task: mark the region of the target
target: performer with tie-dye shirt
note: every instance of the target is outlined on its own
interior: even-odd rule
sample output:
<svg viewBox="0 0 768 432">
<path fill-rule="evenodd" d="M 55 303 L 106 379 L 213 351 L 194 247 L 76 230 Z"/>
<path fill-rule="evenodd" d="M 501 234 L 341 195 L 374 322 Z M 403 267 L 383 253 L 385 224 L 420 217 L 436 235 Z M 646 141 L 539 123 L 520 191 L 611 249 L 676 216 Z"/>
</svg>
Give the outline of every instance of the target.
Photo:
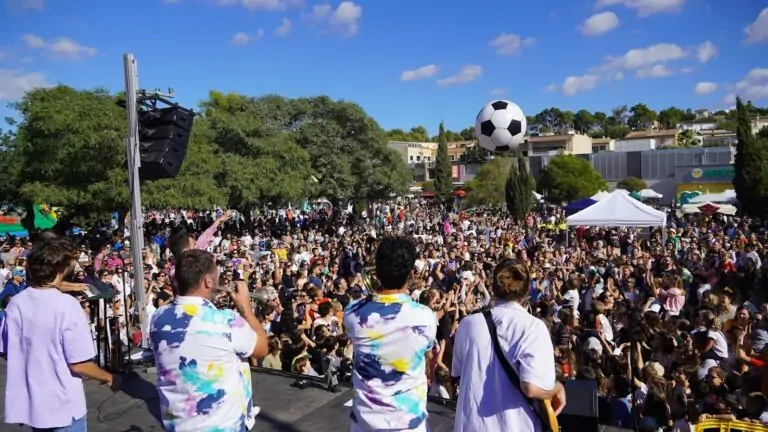
<svg viewBox="0 0 768 432">
<path fill-rule="evenodd" d="M 417 256 L 415 244 L 411 237 L 385 237 L 380 243 L 375 256 L 376 276 L 382 287 L 376 293 L 349 306 L 344 315 L 344 323 L 354 350 L 353 365 L 353 384 L 355 389 L 352 412 L 352 431 L 428 431 L 426 409 L 428 386 L 425 370 L 425 355 L 434 345 L 437 328 L 437 317 L 431 309 L 413 301 L 408 294 L 408 288 L 412 280 Z"/>
<path fill-rule="evenodd" d="M 241 432 L 249 430 L 255 424 L 252 402 L 252 386 L 248 359 L 259 359 L 267 354 L 267 335 L 252 311 L 247 286 L 239 284 L 236 292 L 230 295 L 238 311 L 217 309 L 211 301 L 218 291 L 218 272 L 212 253 L 193 249 L 182 252 L 176 261 L 176 277 L 179 293 L 172 303 L 157 310 L 150 325 L 150 338 L 155 355 L 157 370 L 157 386 L 165 430 L 177 432 L 191 431 L 200 432 Z"/>
</svg>

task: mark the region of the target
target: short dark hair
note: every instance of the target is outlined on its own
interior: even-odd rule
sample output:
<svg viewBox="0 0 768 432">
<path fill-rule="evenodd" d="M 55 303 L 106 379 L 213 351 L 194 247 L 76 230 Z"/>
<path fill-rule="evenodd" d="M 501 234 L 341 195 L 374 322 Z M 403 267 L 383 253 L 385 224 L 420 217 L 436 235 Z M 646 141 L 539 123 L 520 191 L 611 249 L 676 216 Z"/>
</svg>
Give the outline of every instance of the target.
<svg viewBox="0 0 768 432">
<path fill-rule="evenodd" d="M 191 235 L 185 230 L 179 230 L 174 233 L 169 237 L 168 242 L 168 247 L 174 257 L 178 259 L 188 244 L 191 239 Z"/>
<path fill-rule="evenodd" d="M 176 259 L 175 279 L 177 283 L 179 295 L 184 295 L 198 287 L 204 277 L 216 271 L 216 266 L 214 256 L 207 251 L 195 249 L 191 249 L 182 252 Z"/>
<path fill-rule="evenodd" d="M 52 237 L 47 240 L 36 243 L 27 258 L 27 272 L 29 280 L 34 284 L 38 286 L 52 283 L 58 275 L 73 269 L 72 263 L 78 258 L 78 251 L 74 244 L 70 240 L 60 237 Z"/>
<path fill-rule="evenodd" d="M 407 282 L 414 268 L 417 254 L 416 251 L 416 246 L 413 238 L 404 236 L 390 236 L 382 239 L 379 243 L 375 256 L 375 270 L 376 276 L 381 284 L 381 288 L 385 290 L 401 289 Z"/>
</svg>

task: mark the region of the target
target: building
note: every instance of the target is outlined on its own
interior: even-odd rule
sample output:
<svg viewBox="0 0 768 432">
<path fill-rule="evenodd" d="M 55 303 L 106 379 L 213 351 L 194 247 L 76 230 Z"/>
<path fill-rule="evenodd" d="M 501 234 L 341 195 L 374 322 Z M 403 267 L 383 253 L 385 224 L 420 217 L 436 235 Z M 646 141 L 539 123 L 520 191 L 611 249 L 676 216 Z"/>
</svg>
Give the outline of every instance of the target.
<svg viewBox="0 0 768 432">
<path fill-rule="evenodd" d="M 735 146 L 738 142 L 736 133 L 725 130 L 702 130 L 697 133 L 701 140 L 702 146 L 707 147 L 718 147 Z"/>
<path fill-rule="evenodd" d="M 680 130 L 676 129 L 672 129 L 660 130 L 650 129 L 648 130 L 630 132 L 627 136 L 621 139 L 617 139 L 614 144 L 614 150 L 618 152 L 641 151 L 652 150 L 663 147 L 675 146 L 677 136 Z"/>
<path fill-rule="evenodd" d="M 477 145 L 475 141 L 460 141 L 458 142 L 451 142 L 447 143 L 449 160 L 452 162 L 457 162 L 462 160 L 462 157 L 467 150 Z"/>
<path fill-rule="evenodd" d="M 699 109 L 695 111 L 696 119 L 705 119 L 710 117 L 711 116 L 710 112 L 706 109 Z"/>
<path fill-rule="evenodd" d="M 691 130 L 698 132 L 706 130 L 716 130 L 718 125 L 717 121 L 713 120 L 693 120 L 695 121 L 680 122 L 676 126 L 680 131 Z"/>
<path fill-rule="evenodd" d="M 615 145 L 615 140 L 611 138 L 592 138 L 592 153 L 597 153 L 607 151 L 614 151 Z"/>
<path fill-rule="evenodd" d="M 526 152 L 529 156 L 540 155 L 556 155 L 560 153 L 573 154 L 589 154 L 593 152 L 593 144 L 592 140 L 589 136 L 575 133 L 557 135 L 548 135 L 530 136 L 525 143 L 521 145 L 522 150 Z"/>
<path fill-rule="evenodd" d="M 406 164 L 422 163 L 427 162 L 432 162 L 435 160 L 438 144 L 430 142 L 407 142 L 391 141 L 386 145 L 399 153 Z"/>
<path fill-rule="evenodd" d="M 733 169 L 723 171 L 724 167 L 729 167 L 733 162 L 734 150 L 729 147 L 717 147 L 673 149 L 662 151 L 653 150 L 624 152 L 606 152 L 578 155 L 589 161 L 608 183 L 613 185 L 628 177 L 635 177 L 644 180 L 650 188 L 664 195 L 662 202 L 668 205 L 674 200 L 680 201 L 686 191 L 702 191 L 707 190 L 713 193 L 723 192 L 730 183 Z M 536 180 L 540 179 L 545 167 L 554 156 L 548 155 L 528 157 L 530 172 Z M 473 168 L 467 167 L 464 172 L 468 174 L 477 171 Z"/>
<path fill-rule="evenodd" d="M 752 120 L 752 131 L 755 136 L 760 130 L 761 130 L 766 127 L 768 127 L 768 117 L 764 116 L 758 116 Z"/>
</svg>

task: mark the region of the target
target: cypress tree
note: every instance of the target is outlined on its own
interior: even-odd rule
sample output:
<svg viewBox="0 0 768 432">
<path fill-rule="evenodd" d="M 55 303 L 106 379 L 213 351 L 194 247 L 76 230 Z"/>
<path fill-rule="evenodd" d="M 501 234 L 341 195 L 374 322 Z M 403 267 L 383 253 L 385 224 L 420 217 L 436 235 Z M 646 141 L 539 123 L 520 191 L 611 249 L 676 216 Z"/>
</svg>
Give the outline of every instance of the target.
<svg viewBox="0 0 768 432">
<path fill-rule="evenodd" d="M 507 207 L 511 217 L 519 224 L 525 223 L 525 218 L 534 203 L 533 196 L 534 183 L 530 175 L 522 152 L 518 151 L 516 157 L 511 161 L 510 168 L 505 188 L 505 195 Z"/>
<path fill-rule="evenodd" d="M 734 177 L 732 182 L 743 212 L 747 215 L 758 216 L 762 213 L 762 206 L 766 188 L 765 174 L 766 156 L 752 132 L 748 110 L 738 97 L 736 103 L 737 137 L 738 141 L 734 163 Z"/>
<path fill-rule="evenodd" d="M 448 153 L 448 148 L 445 133 L 444 123 L 442 121 L 439 128 L 439 140 L 435 164 L 435 177 L 434 182 L 435 196 L 441 204 L 448 205 L 450 202 L 453 189 L 452 182 L 452 168 Z"/>
</svg>

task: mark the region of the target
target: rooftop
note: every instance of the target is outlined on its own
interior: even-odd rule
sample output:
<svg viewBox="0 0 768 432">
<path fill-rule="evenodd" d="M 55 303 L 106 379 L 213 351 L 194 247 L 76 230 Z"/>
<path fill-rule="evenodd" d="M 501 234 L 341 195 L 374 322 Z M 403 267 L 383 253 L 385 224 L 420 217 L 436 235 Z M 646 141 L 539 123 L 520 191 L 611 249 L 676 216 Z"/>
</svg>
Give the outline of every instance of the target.
<svg viewBox="0 0 768 432">
<path fill-rule="evenodd" d="M 652 130 L 634 131 L 629 133 L 623 140 L 640 139 L 646 138 L 669 137 L 674 137 L 679 133 L 678 129 L 667 129 L 663 130 Z"/>
</svg>

